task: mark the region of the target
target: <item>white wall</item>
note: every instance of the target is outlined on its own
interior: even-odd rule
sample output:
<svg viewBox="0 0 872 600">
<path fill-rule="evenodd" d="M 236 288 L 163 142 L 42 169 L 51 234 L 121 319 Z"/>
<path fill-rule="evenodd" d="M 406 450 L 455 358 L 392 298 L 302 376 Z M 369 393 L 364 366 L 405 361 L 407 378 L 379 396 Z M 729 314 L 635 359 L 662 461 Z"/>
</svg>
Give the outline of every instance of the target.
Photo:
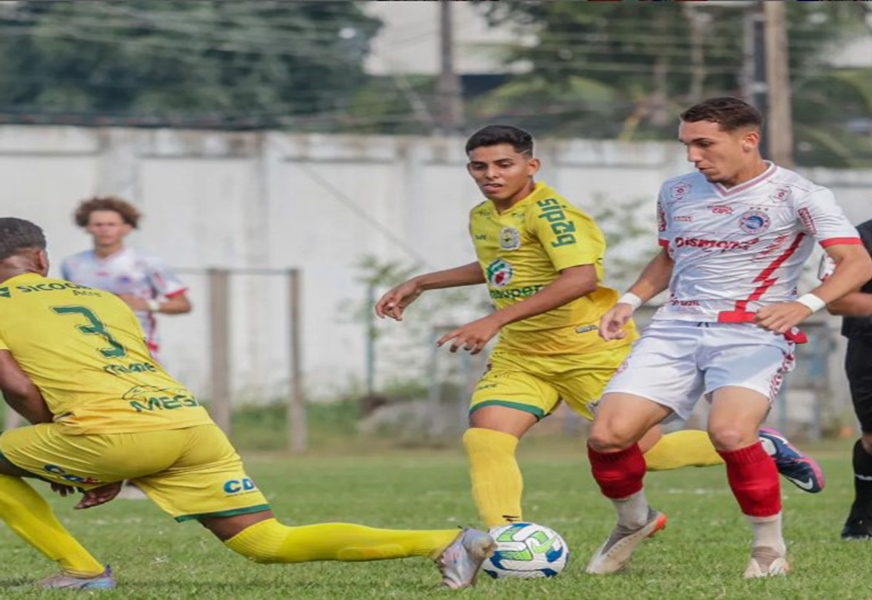
<svg viewBox="0 0 872 600">
<path fill-rule="evenodd" d="M 363 304 L 364 292 L 356 265 L 365 254 L 443 269 L 475 259 L 466 231 L 467 212 L 481 198 L 464 170 L 463 139 L 368 136 L 340 136 L 152 130 L 0 126 L 0 214 L 31 219 L 46 229 L 54 261 L 89 246 L 89 239 L 71 223 L 76 202 L 98 192 L 125 195 L 145 212 L 142 230 L 131 237 L 131 244 L 164 257 L 190 286 L 195 309 L 191 315 L 161 319 L 165 358 L 170 370 L 202 394 L 207 390 L 209 336 L 205 268 L 283 269 L 300 266 L 304 279 L 304 364 L 307 387 L 315 398 L 347 386 L 349 378 L 363 378 L 365 329 L 349 308 Z M 654 227 L 653 200 L 662 179 L 688 170 L 678 144 L 573 140 L 540 142 L 538 152 L 544 163 L 542 177 L 582 207 L 595 212 L 597 202 L 626 203 L 646 198 L 635 219 Z M 232 382 L 240 397 L 273 398 L 287 389 L 286 283 L 281 276 L 240 275 L 233 278 Z M 816 182 L 832 187 L 855 222 L 872 217 L 872 171 L 836 171 L 813 169 L 808 173 Z M 382 379 L 424 357 L 430 349 L 422 348 L 415 357 L 393 339 L 402 337 L 405 324 L 388 327 L 378 373 Z M 449 318 L 461 322 L 471 311 L 460 309 Z M 390 240 L 379 228 L 396 237 Z"/>
</svg>

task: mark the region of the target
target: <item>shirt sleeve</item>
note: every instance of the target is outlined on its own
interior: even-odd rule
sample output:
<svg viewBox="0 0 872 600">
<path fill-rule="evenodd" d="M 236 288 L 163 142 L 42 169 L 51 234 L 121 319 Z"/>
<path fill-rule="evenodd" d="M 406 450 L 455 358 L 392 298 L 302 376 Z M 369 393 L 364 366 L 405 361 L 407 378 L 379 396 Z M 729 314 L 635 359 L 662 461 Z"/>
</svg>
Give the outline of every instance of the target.
<svg viewBox="0 0 872 600">
<path fill-rule="evenodd" d="M 2 337 L 1 335 L 0 338 L 0 350 L 9 350 L 8 346 L 7 346 Z"/>
<path fill-rule="evenodd" d="M 605 250 L 605 240 L 600 230 L 591 218 L 571 205 L 553 198 L 536 201 L 536 209 L 531 211 L 528 225 L 539 240 L 557 271 L 571 267 L 590 264 L 599 264 L 602 260 Z"/>
<path fill-rule="evenodd" d="M 148 272 L 148 277 L 150 284 L 155 291 L 157 296 L 161 296 L 170 298 L 181 294 L 187 291 L 187 287 L 172 271 L 163 261 L 157 258 L 152 257 L 147 260 Z"/>
<path fill-rule="evenodd" d="M 68 281 L 72 281 L 72 270 L 70 266 L 70 259 L 68 258 L 62 262 L 61 267 L 61 278 Z"/>
<path fill-rule="evenodd" d="M 839 244 L 862 244 L 860 236 L 857 230 L 846 217 L 831 191 L 827 188 L 819 187 L 797 201 L 796 206 L 797 220 L 803 231 L 812 236 L 823 247 Z"/>
</svg>

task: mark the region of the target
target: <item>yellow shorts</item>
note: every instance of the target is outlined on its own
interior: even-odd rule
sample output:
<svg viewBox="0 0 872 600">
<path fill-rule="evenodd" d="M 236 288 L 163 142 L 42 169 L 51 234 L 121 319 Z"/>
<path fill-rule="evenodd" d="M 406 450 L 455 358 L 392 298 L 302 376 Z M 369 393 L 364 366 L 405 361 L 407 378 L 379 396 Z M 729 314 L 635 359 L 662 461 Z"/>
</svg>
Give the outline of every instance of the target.
<svg viewBox="0 0 872 600">
<path fill-rule="evenodd" d="M 629 344 L 594 353 L 553 356 L 535 355 L 497 349 L 491 355 L 487 371 L 478 383 L 471 400 L 470 413 L 484 406 L 501 405 L 531 413 L 540 420 L 555 410 L 561 400 L 566 402 L 575 412 L 588 419 L 592 419 L 593 415 L 589 405 L 599 400 L 604 388 L 632 349 Z"/>
<path fill-rule="evenodd" d="M 159 507 L 179 521 L 209 517 L 231 516 L 268 510 L 270 505 L 245 472 L 240 458 L 223 432 L 214 424 L 171 430 L 106 434 L 73 435 L 66 433 L 63 425 L 48 423 L 6 431 L 0 438 L 0 452 L 12 464 L 50 481 L 87 489 L 127 479 L 131 480 L 147 494 Z"/>
</svg>

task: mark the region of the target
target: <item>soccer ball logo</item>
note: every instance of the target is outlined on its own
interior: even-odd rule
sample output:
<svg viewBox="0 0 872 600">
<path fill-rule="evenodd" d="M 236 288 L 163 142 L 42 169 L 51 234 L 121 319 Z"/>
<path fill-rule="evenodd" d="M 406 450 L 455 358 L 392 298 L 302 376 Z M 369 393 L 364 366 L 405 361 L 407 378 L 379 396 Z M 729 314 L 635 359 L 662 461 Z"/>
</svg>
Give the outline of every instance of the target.
<svg viewBox="0 0 872 600">
<path fill-rule="evenodd" d="M 550 528 L 533 523 L 521 522 L 504 526 L 491 530 L 490 535 L 498 542 L 493 556 L 484 562 L 482 569 L 493 578 L 505 578 L 510 577 L 527 578 L 554 577 L 564 569 L 568 561 L 569 549 L 562 537 Z"/>
</svg>

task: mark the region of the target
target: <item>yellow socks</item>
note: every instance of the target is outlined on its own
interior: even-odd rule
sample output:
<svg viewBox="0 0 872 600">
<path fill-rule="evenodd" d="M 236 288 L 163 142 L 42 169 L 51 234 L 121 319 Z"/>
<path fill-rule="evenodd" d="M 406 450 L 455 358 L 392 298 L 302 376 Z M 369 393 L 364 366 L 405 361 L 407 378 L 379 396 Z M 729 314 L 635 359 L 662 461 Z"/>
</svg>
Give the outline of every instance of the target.
<svg viewBox="0 0 872 600">
<path fill-rule="evenodd" d="M 481 519 L 488 529 L 522 519 L 521 500 L 523 488 L 522 476 L 515 457 L 515 452 L 519 440 L 514 435 L 482 428 L 470 428 L 464 434 L 463 441 L 469 460 L 473 497 Z"/>
<path fill-rule="evenodd" d="M 460 533 L 458 530 L 415 531 L 377 529 L 353 524 L 335 523 L 293 527 L 283 525 L 273 518 L 256 523 L 224 542 L 227 547 L 257 563 L 291 563 L 332 560 L 345 561 L 363 561 L 401 558 L 413 556 L 428 556 L 435 560 Z"/>
<path fill-rule="evenodd" d="M 0 518 L 20 537 L 48 558 L 59 563 L 67 575 L 86 577 L 101 574 L 105 568 L 78 543 L 57 519 L 49 505 L 28 483 L 17 477 L 0 475 Z"/>
<path fill-rule="evenodd" d="M 703 467 L 723 464 L 723 460 L 714 448 L 707 433 L 701 430 L 682 430 L 662 436 L 659 441 L 644 455 L 648 471 L 672 470 L 690 466 Z"/>
</svg>

